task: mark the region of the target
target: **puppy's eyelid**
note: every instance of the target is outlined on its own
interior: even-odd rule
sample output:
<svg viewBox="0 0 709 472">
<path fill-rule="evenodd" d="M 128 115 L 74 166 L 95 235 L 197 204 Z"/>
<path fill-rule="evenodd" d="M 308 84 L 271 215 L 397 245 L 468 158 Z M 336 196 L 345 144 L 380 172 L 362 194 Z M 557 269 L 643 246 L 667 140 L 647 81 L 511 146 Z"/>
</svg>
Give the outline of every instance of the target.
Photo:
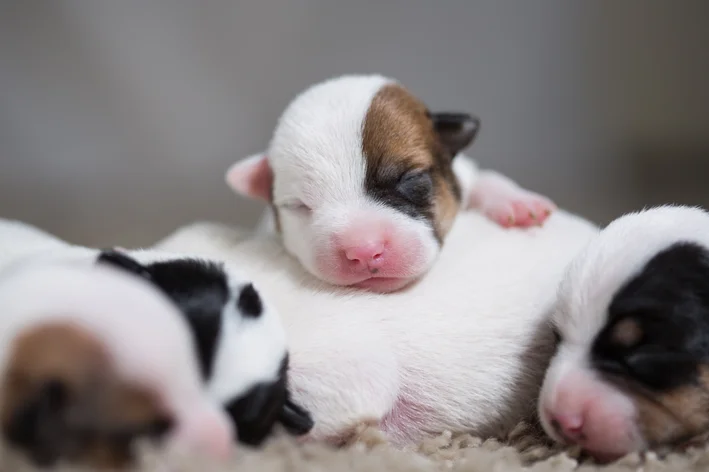
<svg viewBox="0 0 709 472">
<path fill-rule="evenodd" d="M 419 169 L 412 169 L 405 172 L 400 176 L 400 181 L 404 181 L 412 179 L 422 178 L 430 175 L 431 169 L 427 168 L 421 168 Z"/>
<path fill-rule="evenodd" d="M 281 207 L 288 210 L 299 211 L 304 212 L 308 212 L 308 213 L 312 211 L 311 207 L 305 204 L 302 200 L 298 199 L 290 199 L 277 203 L 277 206 Z"/>
</svg>

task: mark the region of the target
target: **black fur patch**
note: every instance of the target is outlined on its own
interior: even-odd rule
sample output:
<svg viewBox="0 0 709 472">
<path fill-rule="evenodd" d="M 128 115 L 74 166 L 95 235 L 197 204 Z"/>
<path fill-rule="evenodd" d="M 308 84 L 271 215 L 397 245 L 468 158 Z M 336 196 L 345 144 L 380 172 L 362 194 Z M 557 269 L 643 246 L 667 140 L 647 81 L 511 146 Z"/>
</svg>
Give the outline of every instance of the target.
<svg viewBox="0 0 709 472">
<path fill-rule="evenodd" d="M 196 340 L 201 370 L 205 379 L 211 377 L 214 360 L 218 346 L 218 340 L 222 323 L 222 312 L 229 299 L 229 289 L 226 275 L 221 265 L 216 263 L 194 259 L 179 259 L 170 261 L 154 263 L 148 266 L 153 282 L 159 286 L 181 309 L 191 327 Z"/>
<path fill-rule="evenodd" d="M 195 338 L 201 373 L 205 380 L 211 377 L 222 321 L 222 312 L 229 298 L 229 290 L 227 276 L 220 264 L 203 260 L 188 258 L 163 261 L 142 265 L 129 256 L 116 251 L 103 251 L 99 257 L 98 262 L 112 264 L 146 278 L 159 287 L 179 308 L 190 325 Z"/>
<path fill-rule="evenodd" d="M 446 112 L 438 113 L 428 113 L 433 123 L 437 134 L 442 144 L 453 157 L 472 143 L 479 131 L 480 127 L 480 120 L 477 118 L 465 113 L 450 113 Z"/>
<path fill-rule="evenodd" d="M 256 318 L 261 316 L 263 309 L 263 305 L 260 297 L 253 284 L 249 283 L 242 288 L 237 302 L 237 306 L 241 313 L 247 316 Z"/>
<path fill-rule="evenodd" d="M 430 171 L 409 171 L 405 169 L 400 169 L 393 167 L 376 169 L 376 175 L 371 173 L 366 182 L 366 191 L 370 197 L 413 218 L 422 219 L 431 223 L 434 217 L 433 210 L 433 180 Z"/>
<path fill-rule="evenodd" d="M 27 397 L 24 404 L 12 412 L 10 419 L 4 426 L 3 433 L 7 442 L 26 452 L 29 457 L 38 467 L 50 467 L 61 461 L 72 461 L 85 454 L 92 448 L 104 447 L 104 451 L 110 450 L 114 457 L 119 458 L 123 461 L 130 461 L 133 455 L 132 445 L 134 440 L 141 438 L 161 438 L 173 427 L 173 421 L 165 416 L 146 423 L 136 424 L 102 425 L 95 416 L 88 416 L 81 422 L 82 416 L 78 414 L 80 401 L 61 380 L 55 379 L 46 382 L 38 388 L 34 395 Z"/>
<path fill-rule="evenodd" d="M 228 402 L 226 408 L 229 415 L 237 426 L 239 440 L 245 444 L 255 446 L 261 444 L 271 433 L 275 424 L 281 424 L 290 434 L 299 435 L 305 434 L 311 430 L 314 423 L 309 413 L 291 401 L 287 386 L 288 355 L 281 362 L 278 379 L 271 383 L 261 383 L 256 385 L 245 394 Z"/>
<path fill-rule="evenodd" d="M 598 369 L 609 374 L 622 376 L 656 391 L 665 391 L 696 382 L 700 364 L 709 360 L 709 251 L 699 245 L 691 243 L 677 243 L 659 253 L 648 262 L 643 270 L 618 291 L 609 307 L 607 324 L 595 341 L 592 351 L 592 359 Z M 613 330 L 617 323 L 630 319 L 639 326 L 641 335 L 639 340 L 630 346 L 614 341 Z"/>
<path fill-rule="evenodd" d="M 68 400 L 68 393 L 64 385 L 59 381 L 49 381 L 31 398 L 27 398 L 25 404 L 13 412 L 11 419 L 4 427 L 4 436 L 9 443 L 26 451 L 34 463 L 44 467 L 54 465 L 58 460 L 67 455 L 67 430 L 65 417 Z"/>
<path fill-rule="evenodd" d="M 196 259 L 177 259 L 142 265 L 125 254 L 117 253 L 99 257 L 99 262 L 110 263 L 133 272 L 153 282 L 171 298 L 185 315 L 195 336 L 202 376 L 206 380 L 211 378 L 221 330 L 223 309 L 229 298 L 229 290 L 227 276 L 220 264 Z M 306 434 L 314 425 L 309 413 L 291 401 L 287 388 L 288 355 L 281 362 L 278 378 L 275 382 L 256 385 L 245 394 L 226 403 L 224 408 L 237 426 L 239 442 L 250 445 L 259 445 L 270 435 L 275 424 L 280 423 L 292 434 Z M 262 300 L 251 283 L 243 287 L 237 300 L 237 308 L 246 316 L 259 317 L 263 312 Z"/>
</svg>

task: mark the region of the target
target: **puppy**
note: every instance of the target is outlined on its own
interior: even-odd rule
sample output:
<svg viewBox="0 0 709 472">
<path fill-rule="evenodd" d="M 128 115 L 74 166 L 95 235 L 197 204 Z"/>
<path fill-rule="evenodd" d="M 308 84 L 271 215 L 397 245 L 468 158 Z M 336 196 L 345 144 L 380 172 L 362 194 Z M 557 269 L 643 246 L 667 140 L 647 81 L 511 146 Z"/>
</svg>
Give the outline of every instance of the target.
<svg viewBox="0 0 709 472">
<path fill-rule="evenodd" d="M 133 442 L 140 438 L 165 439 L 170 446 L 226 459 L 231 448 L 234 427 L 217 403 L 204 392 L 193 352 L 194 347 L 188 327 L 173 304 L 160 292 L 137 278 L 111 268 L 35 263 L 12 265 L 0 274 L 0 425 L 5 443 L 27 456 L 39 466 L 51 466 L 63 461 L 98 468 L 125 468 L 133 463 Z"/>
<path fill-rule="evenodd" d="M 621 217 L 612 223 L 576 257 L 562 283 L 553 321 L 558 334 L 559 347 L 546 375 L 539 402 L 539 415 L 546 431 L 556 440 L 579 445 L 601 460 L 614 459 L 629 452 L 674 445 L 709 430 L 709 214 L 697 208 L 677 207 L 660 207 Z"/>
<path fill-rule="evenodd" d="M 313 425 L 310 414 L 291 401 L 287 387 L 288 356 L 285 334 L 278 315 L 247 279 L 222 264 L 203 259 L 173 257 L 165 260 L 165 255 L 139 251 L 133 256 L 151 262 L 143 264 L 127 254 L 112 249 L 99 253 L 98 262 L 120 268 L 141 277 L 157 286 L 177 304 L 190 326 L 196 342 L 200 371 L 209 393 L 222 404 L 238 429 L 238 438 L 241 443 L 253 446 L 259 445 L 269 436 L 275 424 L 282 424 L 292 435 L 308 434 Z"/>
<path fill-rule="evenodd" d="M 35 261 L 52 261 L 81 266 L 106 265 L 140 277 L 157 287 L 174 302 L 187 322 L 196 347 L 195 355 L 208 392 L 223 405 L 236 426 L 239 442 L 249 445 L 259 445 L 269 436 L 275 425 L 281 424 L 292 434 L 306 434 L 312 426 L 312 418 L 289 399 L 287 389 L 288 354 L 285 334 L 278 314 L 244 275 L 233 267 L 203 259 L 156 251 L 137 250 L 133 251 L 99 250 L 71 245 L 34 227 L 15 221 L 0 220 L 0 247 L 7 248 L 1 260 L 5 264 L 25 264 Z"/>
<path fill-rule="evenodd" d="M 396 81 L 380 76 L 344 76 L 312 86 L 293 100 L 280 118 L 268 150 L 234 164 L 226 174 L 227 183 L 237 193 L 269 202 L 285 246 L 312 275 L 335 285 L 352 286 L 382 292 L 395 291 L 411 283 L 429 270 L 437 256 L 460 208 L 475 208 L 502 225 L 524 227 L 542 224 L 555 207 L 551 200 L 521 188 L 507 178 L 490 171 L 478 171 L 472 161 L 459 153 L 475 139 L 479 129 L 478 119 L 464 113 L 434 113 Z"/>
<path fill-rule="evenodd" d="M 439 259 L 428 275 L 408 290 L 385 295 L 332 285 L 309 275 L 284 249 L 277 235 L 252 237 L 223 226 L 198 224 L 181 229 L 156 245 L 155 249 L 217 260 L 242 268 L 282 316 L 289 342 L 290 364 L 288 385 L 294 401 L 312 414 L 315 425 L 306 439 L 341 444 L 361 422 L 379 426 L 396 446 L 408 446 L 430 435 L 448 431 L 490 436 L 504 433 L 524 418 L 533 416 L 542 378 L 553 351 L 553 341 L 547 320 L 556 298 L 556 290 L 566 265 L 598 230 L 594 225 L 559 210 L 537 232 L 508 231 L 475 212 L 463 212 L 455 221 Z"/>
</svg>

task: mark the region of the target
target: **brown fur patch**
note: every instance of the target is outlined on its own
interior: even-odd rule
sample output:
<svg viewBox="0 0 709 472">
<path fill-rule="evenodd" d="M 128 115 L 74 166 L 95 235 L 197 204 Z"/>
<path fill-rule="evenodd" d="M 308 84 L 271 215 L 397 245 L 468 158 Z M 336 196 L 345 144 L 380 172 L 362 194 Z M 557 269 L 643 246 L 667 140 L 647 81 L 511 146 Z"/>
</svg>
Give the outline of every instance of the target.
<svg viewBox="0 0 709 472">
<path fill-rule="evenodd" d="M 626 347 L 631 347 L 637 344 L 642 339 L 643 331 L 640 325 L 636 320 L 630 319 L 624 319 L 615 325 L 611 334 L 611 339 L 613 342 Z"/>
<path fill-rule="evenodd" d="M 367 167 L 365 186 L 369 189 L 396 185 L 397 180 L 407 171 L 416 170 L 430 171 L 433 182 L 433 197 L 427 208 L 420 210 L 431 222 L 437 238 L 441 242 L 449 230 L 458 211 L 460 203 L 460 190 L 452 169 L 452 156 L 448 155 L 441 144 L 425 105 L 400 85 L 392 84 L 383 87 L 374 97 L 364 120 L 362 143 Z"/>
<path fill-rule="evenodd" d="M 664 445 L 687 440 L 699 434 L 706 432 L 709 428 L 709 366 L 701 366 L 696 384 L 683 386 L 661 395 L 657 395 L 652 401 L 644 396 L 635 394 L 635 403 L 638 410 L 638 421 L 646 440 L 652 445 Z"/>
<path fill-rule="evenodd" d="M 33 328 L 17 336 L 11 348 L 7 369 L 0 382 L 0 422 L 7 438 L 14 428 L 24 429 L 27 425 L 17 415 L 36 404 L 44 403 L 40 396 L 47 385 L 52 384 L 61 390 L 61 401 L 43 418 L 36 419 L 35 429 L 42 430 L 41 438 L 18 446 L 31 454 L 39 450 L 49 450 L 76 464 L 100 468 L 124 467 L 132 463 L 131 431 L 143 431 L 160 422 L 170 422 L 155 394 L 145 389 L 125 383 L 117 375 L 107 352 L 98 340 L 83 329 L 68 323 L 50 323 Z"/>
</svg>

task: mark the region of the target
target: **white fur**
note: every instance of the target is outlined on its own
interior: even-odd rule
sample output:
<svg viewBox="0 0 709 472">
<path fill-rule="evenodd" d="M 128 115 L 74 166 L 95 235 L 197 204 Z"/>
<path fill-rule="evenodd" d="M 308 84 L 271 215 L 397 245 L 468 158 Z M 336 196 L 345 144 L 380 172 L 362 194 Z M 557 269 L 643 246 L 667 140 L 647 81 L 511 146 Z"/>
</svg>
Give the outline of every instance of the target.
<svg viewBox="0 0 709 472">
<path fill-rule="evenodd" d="M 27 329 L 49 322 L 65 322 L 74 323 L 94 335 L 107 350 L 119 374 L 125 381 L 146 387 L 158 394 L 165 407 L 174 414 L 177 421 L 175 444 L 221 455 L 227 454 L 234 432 L 230 422 L 214 401 L 204 392 L 193 353 L 192 339 L 186 325 L 172 303 L 147 284 L 113 269 L 98 267 L 83 267 L 58 263 L 41 263 L 35 260 L 31 263 L 13 266 L 0 273 L 0 323 L 0 372 L 5 370 L 13 339 Z"/>
<path fill-rule="evenodd" d="M 635 423 L 636 410 L 631 397 L 601 379 L 590 366 L 590 352 L 594 341 L 607 322 L 607 311 L 614 295 L 658 253 L 678 242 L 693 242 L 709 248 L 709 214 L 696 208 L 664 206 L 623 216 L 607 226 L 572 262 L 561 284 L 558 302 L 553 319 L 563 339 L 546 375 L 539 402 L 539 414 L 548 433 L 557 440 L 561 439 L 551 426 L 550 412 L 557 414 L 578 414 L 580 395 L 585 395 L 596 405 L 593 410 L 604 417 L 586 418 L 588 426 L 604 432 L 593 440 L 600 446 L 598 453 L 620 454 L 642 448 L 645 442 Z M 575 409 L 570 403 L 574 396 Z"/>
<path fill-rule="evenodd" d="M 499 433 L 534 411 L 534 402 L 552 345 L 544 327 L 555 298 L 557 286 L 567 263 L 598 230 L 590 223 L 563 212 L 552 215 L 545 227 L 526 231 L 506 230 L 472 212 L 459 216 L 437 263 L 423 280 L 403 292 L 382 295 L 331 286 L 308 275 L 282 248 L 275 236 L 249 239 L 225 227 L 203 223 L 184 228 L 157 245 L 158 249 L 205 255 L 231 262 L 246 270 L 283 316 L 289 341 L 291 360 L 290 385 L 295 401 L 314 413 L 315 427 L 311 434 L 314 439 L 334 439 L 362 420 L 378 421 L 396 442 L 404 445 L 427 434 L 450 430 L 486 435 Z"/>
<path fill-rule="evenodd" d="M 438 252 L 438 245 L 427 223 L 413 219 L 373 200 L 366 194 L 364 189 L 366 160 L 363 153 L 362 136 L 365 118 L 374 96 L 384 86 L 395 82 L 391 79 L 375 75 L 371 76 L 347 76 L 323 82 L 308 89 L 294 99 L 281 116 L 267 152 L 268 159 L 275 176 L 273 191 L 273 203 L 279 210 L 284 245 L 312 273 L 330 282 L 347 285 L 357 282 L 357 278 L 342 277 L 332 266 L 338 257 L 337 246 L 333 238 L 347 231 L 354 231 L 363 236 L 385 221 L 395 231 L 401 234 L 399 244 L 411 246 L 417 257 L 409 264 L 410 276 L 416 276 L 427 270 Z M 365 221 L 373 228 L 359 228 L 355 230 L 349 227 L 357 220 Z M 304 204 L 311 210 L 301 211 L 300 203 Z"/>
<path fill-rule="evenodd" d="M 211 378 L 206 387 L 211 396 L 222 403 L 246 393 L 250 388 L 260 383 L 271 382 L 277 379 L 281 362 L 287 351 L 285 331 L 279 316 L 268 299 L 262 297 L 263 309 L 261 316 L 256 318 L 246 317 L 237 312 L 236 300 L 241 288 L 251 281 L 243 272 L 228 264 L 224 268 L 228 276 L 230 295 L 222 315 L 223 323 Z M 99 250 L 71 245 L 24 223 L 0 219 L 0 248 L 5 248 L 0 267 L 23 267 L 29 264 L 63 263 L 79 267 L 89 267 L 94 266 Z M 164 262 L 189 257 L 184 254 L 150 250 L 134 250 L 125 252 L 140 263 L 145 264 L 159 261 Z M 145 336 L 155 336 L 154 332 L 147 330 Z"/>
</svg>

